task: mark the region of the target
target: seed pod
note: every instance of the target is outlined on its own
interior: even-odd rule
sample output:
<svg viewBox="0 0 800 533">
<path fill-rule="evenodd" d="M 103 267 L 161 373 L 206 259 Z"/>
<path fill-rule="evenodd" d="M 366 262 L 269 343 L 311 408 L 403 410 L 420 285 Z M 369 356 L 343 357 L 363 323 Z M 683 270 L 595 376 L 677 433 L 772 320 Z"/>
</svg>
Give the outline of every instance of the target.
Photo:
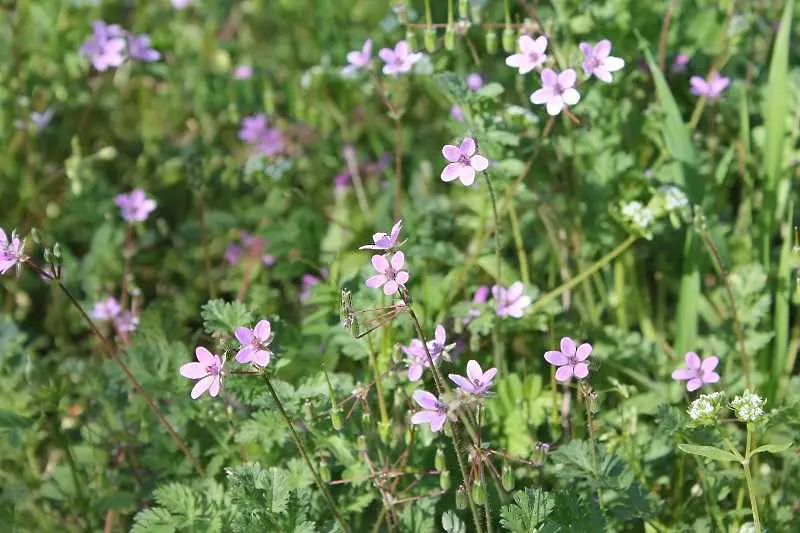
<svg viewBox="0 0 800 533">
<path fill-rule="evenodd" d="M 502 42 L 503 48 L 506 53 L 512 53 L 516 51 L 515 33 L 513 29 L 508 27 L 503 30 L 502 38 Z"/>
<path fill-rule="evenodd" d="M 501 480 L 503 488 L 507 491 L 513 490 L 515 483 L 514 475 L 513 470 L 509 464 L 505 463 L 502 468 Z"/>
<path fill-rule="evenodd" d="M 367 441 L 365 435 L 364 436 L 363 434 L 358 436 L 357 441 L 357 450 L 361 452 L 365 452 L 367 449 Z"/>
<path fill-rule="evenodd" d="M 330 411 L 331 420 L 333 428 L 337 431 L 339 431 L 343 428 L 343 424 L 339 408 L 335 408 Z"/>
<path fill-rule="evenodd" d="M 430 53 L 434 53 L 437 48 L 436 37 L 437 39 L 436 30 L 432 28 L 427 28 L 424 33 L 424 42 L 426 50 Z"/>
<path fill-rule="evenodd" d="M 486 491 L 482 482 L 480 479 L 476 479 L 473 484 L 471 490 L 472 500 L 478 505 L 483 505 L 486 500 Z"/>
<path fill-rule="evenodd" d="M 480 24 L 482 21 L 482 6 L 478 3 L 471 3 L 471 20 L 476 24 Z"/>
<path fill-rule="evenodd" d="M 59 243 L 56 243 L 53 247 L 53 256 L 57 261 L 61 259 L 62 257 L 61 248 Z"/>
<path fill-rule="evenodd" d="M 319 465 L 319 473 L 320 477 L 323 481 L 327 483 L 331 480 L 331 474 L 330 469 L 326 460 L 321 458 Z"/>
<path fill-rule="evenodd" d="M 445 31 L 444 40 L 444 46 L 447 51 L 452 51 L 455 47 L 455 31 L 452 25 L 448 25 Z"/>
<path fill-rule="evenodd" d="M 306 400 L 303 405 L 303 416 L 306 421 L 310 423 L 313 418 L 314 414 L 313 413 L 313 407 L 310 401 Z"/>
<path fill-rule="evenodd" d="M 406 446 L 410 446 L 413 440 L 412 431 L 408 428 L 405 432 L 404 437 L 404 441 L 406 445 Z"/>
<path fill-rule="evenodd" d="M 496 54 L 498 47 L 498 38 L 497 33 L 493 30 L 487 30 L 485 36 L 485 43 L 486 49 L 488 54 Z"/>
<path fill-rule="evenodd" d="M 466 490 L 463 484 L 457 488 L 455 500 L 456 502 L 456 508 L 459 510 L 465 510 L 468 504 L 468 500 Z"/>
<path fill-rule="evenodd" d="M 440 446 L 437 450 L 435 457 L 435 469 L 441 471 L 446 470 L 446 460 L 445 455 L 443 450 Z"/>
<path fill-rule="evenodd" d="M 470 12 L 470 4 L 469 0 L 459 0 L 458 9 L 459 17 L 463 19 L 468 19 Z"/>
<path fill-rule="evenodd" d="M 417 37 L 416 32 L 412 29 L 408 27 L 406 34 L 406 40 L 409 47 L 412 51 L 417 49 Z"/>
<path fill-rule="evenodd" d="M 41 243 L 41 238 L 39 233 L 37 229 L 35 228 L 31 228 L 29 234 L 32 240 L 35 244 L 40 245 Z"/>
<path fill-rule="evenodd" d="M 361 419 L 361 423 L 364 428 L 371 426 L 372 422 L 372 417 L 370 412 L 364 411 L 362 414 Z"/>
<path fill-rule="evenodd" d="M 387 421 L 385 422 L 380 422 L 378 426 L 378 430 L 380 438 L 383 443 L 388 445 L 391 434 L 391 424 Z"/>
<path fill-rule="evenodd" d="M 444 491 L 448 491 L 451 487 L 451 478 L 449 470 L 442 470 L 440 474 L 440 488 Z"/>
</svg>

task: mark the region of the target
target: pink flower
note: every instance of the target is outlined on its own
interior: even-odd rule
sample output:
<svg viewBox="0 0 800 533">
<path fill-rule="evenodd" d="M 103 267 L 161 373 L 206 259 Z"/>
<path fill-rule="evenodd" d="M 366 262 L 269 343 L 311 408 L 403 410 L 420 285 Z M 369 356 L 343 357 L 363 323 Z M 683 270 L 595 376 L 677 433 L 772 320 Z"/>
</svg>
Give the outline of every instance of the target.
<svg viewBox="0 0 800 533">
<path fill-rule="evenodd" d="M 533 104 L 546 104 L 547 111 L 549 115 L 554 116 L 558 115 L 566 105 L 576 105 L 580 99 L 580 95 L 574 88 L 576 80 L 576 72 L 572 69 L 566 69 L 558 75 L 550 68 L 542 70 L 541 77 L 543 87 L 531 94 L 530 99 Z"/>
<path fill-rule="evenodd" d="M 487 302 L 490 289 L 486 286 L 479 286 L 476 290 L 473 297 L 472 303 L 480 305 L 484 304 Z M 465 325 L 469 323 L 480 315 L 480 309 L 476 307 L 472 307 L 468 312 L 467 316 L 464 320 Z"/>
<path fill-rule="evenodd" d="M 561 351 L 547 351 L 544 356 L 546 361 L 551 364 L 558 367 L 555 376 L 556 380 L 563 382 L 567 381 L 574 375 L 577 379 L 582 379 L 588 376 L 589 371 L 586 361 L 592 350 L 592 346 L 586 342 L 576 348 L 576 344 L 574 340 L 568 337 L 563 337 L 560 343 Z"/>
<path fill-rule="evenodd" d="M 359 247 L 360 250 L 389 250 L 395 247 L 402 227 L 402 219 L 395 222 L 395 223 L 388 234 L 382 232 L 374 233 L 373 238 L 374 244 L 370 244 Z"/>
<path fill-rule="evenodd" d="M 321 278 L 310 274 L 304 274 L 301 279 L 301 284 L 302 288 L 299 296 L 300 302 L 305 302 L 310 299 L 312 288 L 320 284 L 327 275 L 327 269 L 323 269 L 320 273 Z"/>
<path fill-rule="evenodd" d="M 584 55 L 583 68 L 586 75 L 590 77 L 593 75 L 602 81 L 608 83 L 612 82 L 612 77 L 611 73 L 621 70 L 625 64 L 624 60 L 610 55 L 612 44 L 610 40 L 605 39 L 600 41 L 593 46 L 584 42 L 580 44 L 580 49 Z"/>
<path fill-rule="evenodd" d="M 252 330 L 245 327 L 240 327 L 235 330 L 235 335 L 241 346 L 236 356 L 236 361 L 243 364 L 252 362 L 255 366 L 265 367 L 269 364 L 272 353 L 268 348 L 272 339 L 271 326 L 269 320 L 260 320 Z"/>
<path fill-rule="evenodd" d="M 151 212 L 156 209 L 157 203 L 152 199 L 147 197 L 144 191 L 140 189 L 135 189 L 129 193 L 117 195 L 115 199 L 115 203 L 120 209 L 122 218 L 127 222 L 142 222 L 146 220 Z"/>
<path fill-rule="evenodd" d="M 249 143 L 256 143 L 261 140 L 268 129 L 267 124 L 267 119 L 266 115 L 262 113 L 249 116 L 242 118 L 241 127 L 238 134 L 240 139 Z"/>
<path fill-rule="evenodd" d="M 450 109 L 450 115 L 453 120 L 461 122 L 464 120 L 464 117 L 462 109 L 457 105 L 453 105 Z"/>
<path fill-rule="evenodd" d="M 115 24 L 109 25 L 102 21 L 95 21 L 92 23 L 93 29 L 93 33 L 91 38 L 84 42 L 80 49 L 81 53 L 89 58 L 97 71 L 104 71 L 111 67 L 119 67 L 125 60 L 124 52 L 126 48 L 125 32 L 120 26 Z"/>
<path fill-rule="evenodd" d="M 453 346 L 447 346 L 446 339 L 446 331 L 442 325 L 437 325 L 434 334 L 434 339 L 428 341 L 427 346 L 432 358 L 435 362 L 441 357 L 448 359 L 447 350 Z"/>
<path fill-rule="evenodd" d="M 507 289 L 497 285 L 492 287 L 492 294 L 495 301 L 496 311 L 497 315 L 501 317 L 509 316 L 515 318 L 521 318 L 527 308 L 531 303 L 531 298 L 524 294 L 524 284 L 520 281 L 515 282 Z"/>
<path fill-rule="evenodd" d="M 250 79 L 253 74 L 253 68 L 249 65 L 244 64 L 240 64 L 235 67 L 232 72 L 233 78 L 237 80 L 243 80 Z"/>
<path fill-rule="evenodd" d="M 522 35 L 518 40 L 518 45 L 521 52 L 509 56 L 506 60 L 506 64 L 511 67 L 519 69 L 519 74 L 525 74 L 541 66 L 547 59 L 545 52 L 548 44 L 548 40 L 545 36 L 541 36 L 534 40 L 529 35 Z"/>
<path fill-rule="evenodd" d="M 441 430 L 447 417 L 447 406 L 441 402 L 432 394 L 426 391 L 418 390 L 413 393 L 413 399 L 423 410 L 416 413 L 411 417 L 411 423 L 416 425 L 421 424 L 430 424 L 431 431 L 436 432 Z"/>
<path fill-rule="evenodd" d="M 28 258 L 24 253 L 25 240 L 19 238 L 16 232 L 12 231 L 10 239 L 7 236 L 3 229 L 0 227 L 0 275 L 4 274 L 14 267 L 21 268 L 21 264 L 25 262 Z"/>
<path fill-rule="evenodd" d="M 149 35 L 145 34 L 139 35 L 128 35 L 128 52 L 131 58 L 147 62 L 153 62 L 158 60 L 161 56 L 160 52 L 151 47 L 151 39 Z"/>
<path fill-rule="evenodd" d="M 372 39 L 367 39 L 363 44 L 362 49 L 349 52 L 346 57 L 349 65 L 343 68 L 342 73 L 346 75 L 353 74 L 359 70 L 368 67 L 371 60 L 372 46 Z"/>
<path fill-rule="evenodd" d="M 409 279 L 409 275 L 407 271 L 403 270 L 405 260 L 403 252 L 399 251 L 393 254 L 390 262 L 384 255 L 373 255 L 371 261 L 373 266 L 378 273 L 366 280 L 366 285 L 371 288 L 377 288 L 383 286 L 383 290 L 384 294 L 389 295 L 395 294 L 398 290 L 400 286 L 404 286 Z"/>
<path fill-rule="evenodd" d="M 93 307 L 89 313 L 90 317 L 96 320 L 106 321 L 115 319 L 122 311 L 121 306 L 115 298 L 110 296 L 105 299 L 94 303 Z"/>
<path fill-rule="evenodd" d="M 180 367 L 180 374 L 185 377 L 190 379 L 199 380 L 192 389 L 191 394 L 191 399 L 196 399 L 205 392 L 208 391 L 210 396 L 215 397 L 218 395 L 220 389 L 224 363 L 218 355 L 212 353 L 204 347 L 196 347 L 195 354 L 198 362 L 192 362 L 185 364 Z"/>
<path fill-rule="evenodd" d="M 461 391 L 467 394 L 478 395 L 482 395 L 488 391 L 497 372 L 497 368 L 491 368 L 483 372 L 478 362 L 474 360 L 470 360 L 467 364 L 467 377 L 449 373 L 448 378 L 457 384 Z"/>
<path fill-rule="evenodd" d="M 113 320 L 115 328 L 122 333 L 129 333 L 134 331 L 138 328 L 139 322 L 139 317 L 131 311 L 121 311 Z"/>
<path fill-rule="evenodd" d="M 424 369 L 429 366 L 428 364 L 424 346 L 421 340 L 414 338 L 408 346 L 401 346 L 402 351 L 406 354 L 408 365 L 408 378 L 411 382 L 415 382 L 421 379 Z"/>
<path fill-rule="evenodd" d="M 688 380 L 686 386 L 688 391 L 695 391 L 705 384 L 711 384 L 716 383 L 720 380 L 720 376 L 714 371 L 717 366 L 719 361 L 718 357 L 714 356 L 708 357 L 701 361 L 700 357 L 694 352 L 686 352 L 685 359 L 686 366 L 675 370 L 671 376 L 674 380 L 679 381 Z"/>
<path fill-rule="evenodd" d="M 469 186 L 474 183 L 476 171 L 485 171 L 489 163 L 487 158 L 477 153 L 477 148 L 474 139 L 470 137 L 465 137 L 459 147 L 452 145 L 445 145 L 442 149 L 443 156 L 449 163 L 443 170 L 441 174 L 441 180 L 448 182 L 458 179 L 465 185 Z"/>
<path fill-rule="evenodd" d="M 382 48 L 379 52 L 379 58 L 385 62 L 382 71 L 385 75 L 396 76 L 400 74 L 410 72 L 412 68 L 422 57 L 423 53 L 412 53 L 408 44 L 404 39 L 397 43 L 394 49 L 386 48 Z"/>
<path fill-rule="evenodd" d="M 466 84 L 469 89 L 473 91 L 477 91 L 483 87 L 483 80 L 479 73 L 472 73 L 467 76 L 466 80 Z"/>
<path fill-rule="evenodd" d="M 185 8 L 191 4 L 192 4 L 194 0 L 171 0 L 172 4 L 174 8 L 180 10 Z"/>
<path fill-rule="evenodd" d="M 672 66 L 672 72 L 676 73 L 680 73 L 685 71 L 690 59 L 687 54 L 678 54 L 674 59 Z"/>
<path fill-rule="evenodd" d="M 702 96 L 712 101 L 717 99 L 730 83 L 730 78 L 721 76 L 716 72 L 711 72 L 708 82 L 699 76 L 691 76 L 690 81 L 691 87 L 690 92 L 695 95 Z"/>
</svg>

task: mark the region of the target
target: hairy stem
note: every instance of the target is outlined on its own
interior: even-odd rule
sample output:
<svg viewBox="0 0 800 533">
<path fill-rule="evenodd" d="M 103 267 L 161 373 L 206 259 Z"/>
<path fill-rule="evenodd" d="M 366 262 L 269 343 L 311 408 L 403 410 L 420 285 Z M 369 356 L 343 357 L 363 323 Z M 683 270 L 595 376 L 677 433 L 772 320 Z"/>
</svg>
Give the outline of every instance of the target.
<svg viewBox="0 0 800 533">
<path fill-rule="evenodd" d="M 491 201 L 494 223 L 494 234 L 497 287 L 503 287 L 501 267 L 502 269 L 502 261 L 500 249 L 500 239 L 499 235 L 500 229 L 500 223 L 495 193 L 490 179 L 488 173 L 484 172 L 483 175 L 487 184 Z M 492 333 L 494 362 L 495 367 L 502 373 L 506 372 L 505 362 L 502 347 L 500 343 L 501 334 L 500 330 L 501 326 L 501 322 L 499 316 L 494 316 Z"/>
<path fill-rule="evenodd" d="M 753 435 L 751 424 L 747 424 L 746 448 L 745 459 L 743 462 L 744 472 L 750 500 L 751 510 L 753 516 L 754 528 L 754 533 L 761 533 L 761 525 L 758 511 L 757 500 L 750 468 L 750 459 Z"/>
</svg>

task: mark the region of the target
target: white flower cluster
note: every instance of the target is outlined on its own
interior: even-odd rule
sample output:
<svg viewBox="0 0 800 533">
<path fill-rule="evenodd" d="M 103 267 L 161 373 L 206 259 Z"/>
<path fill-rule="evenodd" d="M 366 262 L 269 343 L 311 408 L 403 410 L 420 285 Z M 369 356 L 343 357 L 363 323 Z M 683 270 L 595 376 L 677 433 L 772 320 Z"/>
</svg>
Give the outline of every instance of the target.
<svg viewBox="0 0 800 533">
<path fill-rule="evenodd" d="M 631 201 L 624 205 L 621 210 L 622 215 L 645 231 L 653 222 L 655 217 L 652 211 L 641 203 L 637 201 Z"/>
<path fill-rule="evenodd" d="M 764 414 L 763 406 L 766 400 L 747 389 L 742 395 L 736 397 L 732 400 L 730 405 L 739 420 L 743 422 L 754 422 L 761 418 Z"/>
<path fill-rule="evenodd" d="M 659 188 L 659 192 L 664 196 L 665 206 L 668 212 L 688 206 L 688 199 L 684 193 L 678 187 L 670 185 L 665 185 Z"/>
<path fill-rule="evenodd" d="M 713 423 L 716 419 L 721 406 L 722 392 L 715 392 L 710 394 L 704 394 L 690 404 L 688 411 L 690 418 L 694 421 L 703 424 L 708 424 Z"/>
</svg>

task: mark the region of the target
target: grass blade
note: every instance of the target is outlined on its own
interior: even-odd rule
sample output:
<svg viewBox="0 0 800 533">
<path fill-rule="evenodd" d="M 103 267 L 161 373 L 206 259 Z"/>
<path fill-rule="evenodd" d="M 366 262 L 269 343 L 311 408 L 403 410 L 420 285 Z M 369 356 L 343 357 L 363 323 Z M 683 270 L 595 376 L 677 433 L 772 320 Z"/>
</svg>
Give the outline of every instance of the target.
<svg viewBox="0 0 800 533">
<path fill-rule="evenodd" d="M 789 352 L 790 307 L 791 303 L 790 291 L 793 275 L 791 267 L 792 245 L 792 226 L 794 211 L 794 202 L 790 199 L 786 222 L 782 228 L 782 242 L 776 282 L 774 313 L 774 335 L 769 384 L 767 395 L 770 402 L 774 402 L 776 397 L 782 376 L 787 367 L 786 362 Z"/>
</svg>

